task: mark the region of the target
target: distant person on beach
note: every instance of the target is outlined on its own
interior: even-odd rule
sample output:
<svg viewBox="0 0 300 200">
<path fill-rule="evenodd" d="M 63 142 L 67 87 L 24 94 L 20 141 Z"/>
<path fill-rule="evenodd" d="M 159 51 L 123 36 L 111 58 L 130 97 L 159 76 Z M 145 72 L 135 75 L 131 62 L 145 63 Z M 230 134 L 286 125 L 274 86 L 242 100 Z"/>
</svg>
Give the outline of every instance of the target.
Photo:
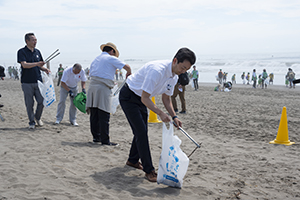
<svg viewBox="0 0 300 200">
<path fill-rule="evenodd" d="M 197 69 L 196 71 L 196 66 L 195 65 L 193 66 L 192 77 L 195 90 L 198 90 L 198 81 L 199 73 Z"/>
<path fill-rule="evenodd" d="M 288 71 L 286 77 L 287 77 L 289 81 L 289 85 L 291 89 L 292 87 L 295 88 L 295 83 L 294 85 L 293 80 L 295 80 L 295 74 L 291 68 L 288 68 Z"/>
<path fill-rule="evenodd" d="M 118 81 L 118 74 L 119 70 L 117 68 L 115 72 L 116 81 Z"/>
<path fill-rule="evenodd" d="M 181 74 L 180 73 L 179 78 L 177 84 L 175 86 L 173 95 L 171 97 L 172 104 L 175 112 L 179 112 L 178 111 L 177 105 L 176 98 L 178 94 L 181 102 L 181 111 L 178 113 L 185 114 L 186 114 L 186 110 L 185 93 L 185 86 L 189 84 L 189 82 L 188 73 L 186 72 Z"/>
<path fill-rule="evenodd" d="M 5 74 L 5 68 L 2 66 L 0 66 L 0 79 L 3 80 L 4 80 Z"/>
<path fill-rule="evenodd" d="M 182 127 L 182 123 L 177 117 L 172 105 L 170 97 L 173 95 L 175 85 L 177 84 L 178 79 L 178 75 L 186 72 L 195 63 L 196 59 L 194 52 L 187 48 L 180 48 L 172 60 L 154 61 L 147 63 L 135 73 L 127 78 L 127 83 L 122 88 L 119 95 L 120 104 L 131 127 L 134 136 L 126 165 L 132 166 L 132 167 L 143 170 L 145 173 L 145 178 L 151 182 L 157 182 L 157 175 L 153 166 L 149 144 L 148 135 L 148 113 L 147 108 L 148 108 L 158 115 L 163 122 L 171 122 L 171 118 L 177 126 Z M 158 95 L 162 95 L 162 101 L 169 115 L 159 108 L 152 102 L 151 98 Z M 140 159 L 142 163 L 139 162 Z"/>
<path fill-rule="evenodd" d="M 221 68 L 219 72 L 218 71 L 218 76 L 219 84 L 222 84 L 223 77 L 223 73 Z"/>
<path fill-rule="evenodd" d="M 63 69 L 62 64 L 59 64 L 59 67 L 57 72 L 58 76 L 58 79 L 57 86 L 61 85 L 60 84 L 61 79 L 63 74 L 64 68 Z"/>
<path fill-rule="evenodd" d="M 241 76 L 241 78 L 244 85 L 245 83 L 245 72 L 244 71 L 242 75 Z"/>
<path fill-rule="evenodd" d="M 252 78 L 253 84 L 253 88 L 256 88 L 256 84 L 257 80 L 256 70 L 254 69 L 253 68 Z"/>
<path fill-rule="evenodd" d="M 231 77 L 232 85 L 233 83 L 236 84 L 236 74 L 235 74 Z"/>
<path fill-rule="evenodd" d="M 62 120 L 64 115 L 66 104 L 66 100 L 69 94 L 70 98 L 69 119 L 70 123 L 74 126 L 78 126 L 78 124 L 76 121 L 76 117 L 77 109 L 74 104 L 73 101 L 74 97 L 77 95 L 78 91 L 77 83 L 81 80 L 82 93 L 86 93 L 85 87 L 85 83 L 87 79 L 81 65 L 77 63 L 72 67 L 65 69 L 61 79 L 60 98 L 57 108 L 57 111 L 55 124 L 59 124 Z"/>
<path fill-rule="evenodd" d="M 120 69 L 124 68 L 127 72 L 126 77 L 128 77 L 131 73 L 131 69 L 129 65 L 123 62 L 119 58 L 119 52 L 116 46 L 112 43 L 101 44 L 100 48 L 103 52 L 98 56 L 97 56 L 91 64 L 90 69 L 90 75 L 91 79 L 87 95 L 86 109 L 88 114 L 90 114 L 90 129 L 93 136 L 93 143 L 101 143 L 104 145 L 114 146 L 119 145 L 110 141 L 109 134 L 109 124 L 111 108 L 111 104 L 112 92 L 111 90 L 114 86 L 114 77 L 116 69 Z"/>
<path fill-rule="evenodd" d="M 227 81 L 227 77 L 228 73 L 224 72 L 223 75 L 223 83 L 225 83 Z"/>
<path fill-rule="evenodd" d="M 262 76 L 260 74 L 258 77 L 258 86 L 261 87 L 262 87 Z"/>
<path fill-rule="evenodd" d="M 268 77 L 268 73 L 267 75 L 266 69 L 263 69 L 263 72 L 261 77 L 262 79 L 262 84 L 261 82 L 262 86 L 262 89 L 264 89 L 264 87 L 267 88 L 266 80 Z"/>
<path fill-rule="evenodd" d="M 25 36 L 25 40 L 26 46 L 18 50 L 17 55 L 17 60 L 21 65 L 22 72 L 21 75 L 21 80 L 22 88 L 24 95 L 25 104 L 29 121 L 29 129 L 34 129 L 36 122 L 40 126 L 44 125 L 41 118 L 44 106 L 43 105 L 43 98 L 38 87 L 38 80 L 42 82 L 41 70 L 49 74 L 50 70 L 44 67 L 45 63 L 39 50 L 35 48 L 37 43 L 37 39 L 33 33 L 27 33 Z M 33 97 L 35 97 L 37 104 L 35 114 L 33 110 L 34 104 L 34 100 Z"/>
<path fill-rule="evenodd" d="M 123 80 L 123 74 L 121 69 L 120 68 L 119 73 L 120 80 Z"/>
<path fill-rule="evenodd" d="M 271 73 L 269 75 L 269 85 L 272 83 L 273 86 L 274 75 L 275 74 Z"/>
<path fill-rule="evenodd" d="M 248 72 L 246 76 L 247 84 L 248 86 L 250 83 L 250 72 Z"/>
</svg>

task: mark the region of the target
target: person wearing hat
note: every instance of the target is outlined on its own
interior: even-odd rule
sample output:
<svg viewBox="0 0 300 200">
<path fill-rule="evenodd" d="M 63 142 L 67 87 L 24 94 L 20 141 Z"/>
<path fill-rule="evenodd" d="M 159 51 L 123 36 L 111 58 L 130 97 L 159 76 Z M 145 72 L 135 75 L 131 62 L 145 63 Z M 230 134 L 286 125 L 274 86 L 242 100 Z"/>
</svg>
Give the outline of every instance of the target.
<svg viewBox="0 0 300 200">
<path fill-rule="evenodd" d="M 135 73 L 129 77 L 120 92 L 119 97 L 120 104 L 131 127 L 134 136 L 132 141 L 128 159 L 126 165 L 145 171 L 145 177 L 149 182 L 157 182 L 157 175 L 153 166 L 150 150 L 148 136 L 148 115 L 147 108 L 148 108 L 158 115 L 162 121 L 167 123 L 173 120 L 177 127 L 181 127 L 182 125 L 181 121 L 177 117 L 172 105 L 171 98 L 178 80 L 178 75 L 184 73 L 191 68 L 191 66 L 195 63 L 196 57 L 193 51 L 187 48 L 180 48 L 172 60 L 163 60 L 148 62 Z M 169 115 L 159 108 L 152 102 L 151 98 L 157 95 L 162 95 L 162 101 Z"/>
<path fill-rule="evenodd" d="M 90 114 L 90 129 L 93 136 L 93 142 L 97 143 L 101 143 L 105 145 L 115 146 L 119 144 L 110 141 L 109 134 L 109 123 L 111 108 L 111 102 L 112 92 L 111 90 L 114 86 L 114 75 L 116 70 L 124 68 L 127 71 L 126 78 L 131 74 L 131 69 L 129 65 L 119 60 L 119 52 L 117 48 L 114 44 L 109 42 L 100 46 L 102 53 L 94 59 L 90 67 L 90 74 L 91 80 L 88 91 L 87 95 L 86 108 L 87 113 Z"/>
</svg>

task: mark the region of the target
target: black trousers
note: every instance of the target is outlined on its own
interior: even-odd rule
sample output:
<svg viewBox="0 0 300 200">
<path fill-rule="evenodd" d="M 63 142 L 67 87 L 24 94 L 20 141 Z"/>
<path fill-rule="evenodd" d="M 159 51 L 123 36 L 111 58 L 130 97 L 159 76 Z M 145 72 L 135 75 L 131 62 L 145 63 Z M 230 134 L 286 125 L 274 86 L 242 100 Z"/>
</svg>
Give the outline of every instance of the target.
<svg viewBox="0 0 300 200">
<path fill-rule="evenodd" d="M 104 111 L 97 108 L 90 108 L 90 129 L 93 136 L 93 141 L 96 142 L 101 142 L 102 144 L 104 143 L 106 144 L 110 142 L 109 137 L 109 127 L 110 113 Z"/>
<path fill-rule="evenodd" d="M 147 107 L 141 102 L 141 98 L 129 89 L 126 83 L 122 88 L 120 92 L 119 97 L 120 104 L 122 108 L 131 127 L 134 136 L 129 154 L 128 161 L 134 164 L 138 162 L 140 158 L 143 166 L 143 170 L 147 173 L 149 173 L 154 170 L 150 150 L 148 136 L 148 126 L 147 128 L 148 118 Z"/>
</svg>

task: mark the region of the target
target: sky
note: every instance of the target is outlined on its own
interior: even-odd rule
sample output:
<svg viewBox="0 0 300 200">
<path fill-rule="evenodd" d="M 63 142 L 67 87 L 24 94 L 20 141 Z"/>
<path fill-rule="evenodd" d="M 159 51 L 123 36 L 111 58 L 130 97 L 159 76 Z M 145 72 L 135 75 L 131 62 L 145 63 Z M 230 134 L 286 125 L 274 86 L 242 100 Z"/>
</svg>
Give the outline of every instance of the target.
<svg viewBox="0 0 300 200">
<path fill-rule="evenodd" d="M 135 0 L 116 0 L 112 1 L 94 0 L 11 0 L 0 0 L 0 65 L 10 66 L 16 63 L 17 58 L 16 54 L 17 50 L 25 46 L 24 35 L 29 32 L 33 32 L 38 40 L 37 47 L 45 58 L 57 49 L 62 53 L 50 63 L 57 66 L 60 62 L 67 66 L 77 62 L 88 66 L 95 57 L 101 54 L 100 45 L 109 42 L 113 42 L 119 50 L 121 60 L 132 59 L 172 59 L 179 48 L 187 47 L 194 51 L 199 58 L 204 55 L 262 53 L 285 52 L 300 52 L 300 0 L 185 0 L 153 0 L 149 1 Z"/>
</svg>

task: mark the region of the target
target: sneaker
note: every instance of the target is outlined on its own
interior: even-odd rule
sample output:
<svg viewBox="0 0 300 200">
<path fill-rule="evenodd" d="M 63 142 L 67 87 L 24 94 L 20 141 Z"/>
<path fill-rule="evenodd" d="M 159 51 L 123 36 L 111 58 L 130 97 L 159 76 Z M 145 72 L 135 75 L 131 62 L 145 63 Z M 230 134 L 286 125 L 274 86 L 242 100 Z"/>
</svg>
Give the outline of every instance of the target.
<svg viewBox="0 0 300 200">
<path fill-rule="evenodd" d="M 178 113 L 182 114 L 186 114 L 186 111 L 181 111 Z"/>
<path fill-rule="evenodd" d="M 3 107 L 5 105 L 0 104 L 0 107 Z"/>
<path fill-rule="evenodd" d="M 178 112 L 178 109 L 174 109 L 175 112 Z"/>
<path fill-rule="evenodd" d="M 119 144 L 118 143 L 110 142 L 108 143 L 102 143 L 102 145 L 114 146 L 118 146 Z"/>
<path fill-rule="evenodd" d="M 29 125 L 29 127 L 27 128 L 31 129 L 35 129 L 35 125 Z"/>
<path fill-rule="evenodd" d="M 154 170 L 148 174 L 146 172 L 145 176 L 145 180 L 146 179 L 151 182 L 157 182 L 157 174 Z"/>
<path fill-rule="evenodd" d="M 135 164 L 132 163 L 128 161 L 127 160 L 126 165 L 127 165 L 131 167 L 133 167 L 137 169 L 143 170 L 143 167 L 141 163 L 139 162 L 138 162 Z"/>
<path fill-rule="evenodd" d="M 74 126 L 79 126 L 77 122 L 75 121 L 76 122 L 72 122 L 70 123 Z"/>
<path fill-rule="evenodd" d="M 54 124 L 56 125 L 60 124 L 60 121 L 58 120 L 56 120 Z"/>
<path fill-rule="evenodd" d="M 36 121 L 38 125 L 39 126 L 43 126 L 43 124 L 42 120 L 36 120 Z"/>
</svg>

